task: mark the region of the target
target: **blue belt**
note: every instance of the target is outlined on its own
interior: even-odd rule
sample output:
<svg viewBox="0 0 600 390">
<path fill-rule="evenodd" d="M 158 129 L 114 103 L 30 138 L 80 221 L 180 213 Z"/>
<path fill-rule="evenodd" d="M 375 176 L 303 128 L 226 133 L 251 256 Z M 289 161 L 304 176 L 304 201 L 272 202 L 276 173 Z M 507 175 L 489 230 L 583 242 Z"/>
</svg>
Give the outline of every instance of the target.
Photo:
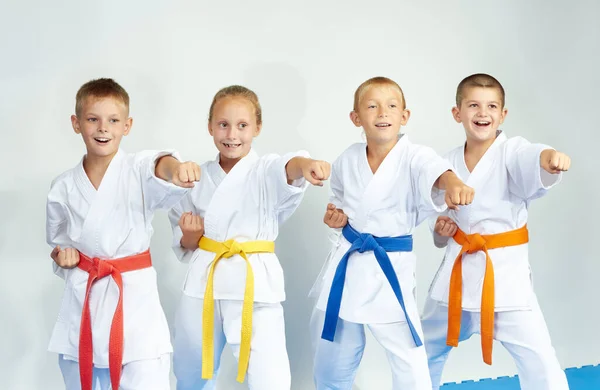
<svg viewBox="0 0 600 390">
<path fill-rule="evenodd" d="M 348 224 L 343 229 L 342 233 L 351 246 L 341 259 L 336 269 L 328 299 L 323 330 L 321 337 L 326 340 L 333 341 L 339 315 L 348 261 L 352 253 L 356 252 L 363 253 L 367 251 L 373 251 L 375 256 L 395 295 L 401 307 L 404 312 L 414 341 L 417 347 L 423 344 L 411 320 L 406 311 L 403 297 L 399 282 L 390 260 L 386 252 L 408 252 L 412 251 L 413 245 L 412 235 L 393 237 L 375 237 L 370 234 L 360 233 Z"/>
</svg>

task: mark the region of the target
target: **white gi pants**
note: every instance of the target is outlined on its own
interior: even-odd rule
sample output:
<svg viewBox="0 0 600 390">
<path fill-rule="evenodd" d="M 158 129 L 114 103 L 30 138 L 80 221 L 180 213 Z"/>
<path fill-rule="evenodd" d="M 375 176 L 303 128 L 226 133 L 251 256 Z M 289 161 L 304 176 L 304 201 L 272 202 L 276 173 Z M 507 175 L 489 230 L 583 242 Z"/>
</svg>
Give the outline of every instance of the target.
<svg viewBox="0 0 600 390">
<path fill-rule="evenodd" d="M 495 312 L 494 339 L 500 342 L 512 356 L 517 367 L 521 390 L 568 390 L 568 385 L 564 371 L 560 367 L 555 351 L 552 346 L 548 330 L 536 297 L 534 294 L 531 310 Z M 443 368 L 452 348 L 446 345 L 448 318 L 448 307 L 428 297 L 425 306 L 422 319 L 429 369 L 434 390 L 439 390 Z M 460 341 L 468 340 L 475 333 L 480 334 L 480 312 L 473 312 L 462 310 Z"/>
<path fill-rule="evenodd" d="M 311 320 L 311 335 L 313 339 L 315 352 L 314 369 L 314 379 L 317 390 L 351 390 L 365 347 L 365 337 L 364 324 L 354 323 L 338 319 L 335 337 L 333 342 L 321 339 L 321 334 L 324 322 L 325 312 L 315 308 Z M 428 371 L 426 353 L 424 347 L 416 347 L 409 328 L 407 322 L 398 322 L 383 324 L 370 324 L 366 325 L 380 345 L 385 349 L 392 372 L 393 390 L 431 390 L 432 387 Z M 423 335 L 419 321 L 414 321 L 418 334 Z"/>
<path fill-rule="evenodd" d="M 169 378 L 170 372 L 170 354 L 164 354 L 158 358 L 135 361 L 123 365 L 120 383 L 120 390 L 170 390 L 170 384 Z M 59 355 L 59 366 L 61 370 L 65 384 L 66 390 L 80 390 L 81 386 L 79 368 L 79 363 L 73 360 L 65 359 L 63 355 Z M 94 390 L 107 390 L 111 389 L 109 368 L 99 368 L 94 366 L 92 388 Z"/>
<path fill-rule="evenodd" d="M 241 338 L 241 321 L 243 300 L 215 300 L 214 339 L 214 371 L 212 380 L 202 380 L 202 325 L 203 299 L 194 298 L 184 294 L 176 314 L 174 334 L 174 370 L 177 381 L 177 390 L 212 390 L 216 388 L 216 380 L 219 369 L 221 355 L 226 342 L 232 349 L 237 362 L 238 361 Z M 291 377 L 286 345 L 283 309 L 280 303 L 269 304 L 254 302 L 250 358 L 246 380 L 250 390 L 291 390 Z"/>
</svg>

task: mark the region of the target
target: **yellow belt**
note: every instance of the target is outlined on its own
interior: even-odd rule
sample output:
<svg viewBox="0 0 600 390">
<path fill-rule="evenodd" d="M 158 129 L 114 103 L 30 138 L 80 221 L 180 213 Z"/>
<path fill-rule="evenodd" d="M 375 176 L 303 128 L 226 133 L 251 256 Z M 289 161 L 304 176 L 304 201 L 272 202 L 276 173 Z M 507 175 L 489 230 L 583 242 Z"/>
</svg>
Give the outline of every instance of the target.
<svg viewBox="0 0 600 390">
<path fill-rule="evenodd" d="M 203 302 L 202 369 L 202 379 L 211 379 L 213 372 L 214 350 L 214 306 L 213 283 L 214 270 L 220 259 L 239 255 L 246 260 L 247 270 L 245 289 L 242 312 L 241 340 L 239 356 L 237 381 L 243 384 L 249 361 L 250 347 L 252 332 L 252 320 L 254 296 L 254 278 L 252 268 L 246 254 L 259 253 L 274 253 L 274 241 L 254 241 L 239 243 L 233 240 L 228 240 L 224 242 L 218 242 L 203 236 L 199 242 L 199 248 L 216 254 L 210 268 Z"/>
</svg>

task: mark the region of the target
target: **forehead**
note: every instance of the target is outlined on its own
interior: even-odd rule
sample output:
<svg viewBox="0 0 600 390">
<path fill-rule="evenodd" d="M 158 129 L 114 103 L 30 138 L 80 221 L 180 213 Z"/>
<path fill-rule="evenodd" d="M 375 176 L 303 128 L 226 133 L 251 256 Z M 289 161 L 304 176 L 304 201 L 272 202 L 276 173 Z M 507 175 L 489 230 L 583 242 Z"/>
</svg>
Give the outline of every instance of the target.
<svg viewBox="0 0 600 390">
<path fill-rule="evenodd" d="M 495 87 L 482 87 L 474 86 L 465 88 L 463 95 L 463 101 L 477 101 L 496 102 L 500 103 L 502 99 L 501 93 L 499 89 Z"/>
<path fill-rule="evenodd" d="M 214 116 L 241 116 L 245 117 L 249 116 L 253 116 L 255 110 L 253 104 L 245 98 L 236 96 L 228 96 L 218 100 L 215 104 L 214 109 Z"/>
<path fill-rule="evenodd" d="M 90 95 L 85 98 L 82 103 L 82 110 L 83 112 L 95 110 L 112 111 L 119 112 L 123 110 L 127 111 L 127 108 L 121 99 L 116 97 L 110 96 L 105 96 L 101 97 Z"/>
<path fill-rule="evenodd" d="M 402 95 L 399 89 L 393 85 L 385 84 L 377 84 L 368 86 L 363 90 L 359 97 L 359 101 L 376 100 L 390 100 L 394 99 L 402 101 Z"/>
</svg>

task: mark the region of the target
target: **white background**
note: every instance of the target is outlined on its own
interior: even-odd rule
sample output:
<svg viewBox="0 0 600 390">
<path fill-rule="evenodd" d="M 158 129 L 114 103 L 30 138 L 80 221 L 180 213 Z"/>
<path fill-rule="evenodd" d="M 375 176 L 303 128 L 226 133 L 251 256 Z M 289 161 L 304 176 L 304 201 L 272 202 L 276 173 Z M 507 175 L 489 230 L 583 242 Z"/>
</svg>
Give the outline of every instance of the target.
<svg viewBox="0 0 600 390">
<path fill-rule="evenodd" d="M 361 132 L 348 119 L 355 89 L 365 79 L 382 74 L 395 80 L 403 87 L 412 116 L 406 129 L 413 141 L 432 146 L 441 154 L 464 141 L 463 127 L 454 123 L 450 113 L 457 83 L 470 73 L 485 72 L 496 76 L 506 88 L 509 113 L 503 129 L 510 135 L 521 135 L 533 142 L 545 142 L 573 156 L 573 165 L 561 184 L 546 197 L 534 203 L 530 213 L 531 258 L 536 288 L 562 367 L 600 363 L 599 309 L 600 271 L 596 250 L 600 231 L 598 227 L 598 114 L 600 83 L 600 3 L 596 1 L 463 1 L 459 2 L 359 1 L 179 1 L 2 1 L 0 12 L 0 125 L 2 140 L 0 198 L 0 389 L 58 389 L 63 386 L 56 356 L 45 351 L 58 310 L 63 285 L 51 270 L 50 250 L 44 240 L 45 198 L 52 178 L 78 163 L 85 150 L 81 139 L 72 132 L 69 119 L 74 110 L 74 95 L 81 84 L 92 78 L 113 77 L 130 92 L 134 128 L 121 146 L 127 151 L 173 147 L 200 164 L 217 153 L 205 127 L 210 102 L 217 89 L 237 82 L 256 90 L 264 109 L 264 129 L 254 146 L 261 153 L 306 149 L 316 158 L 332 161 L 349 145 L 361 139 Z M 313 389 L 308 326 L 312 303 L 306 296 L 328 252 L 327 228 L 321 223 L 329 187 L 309 189 L 301 207 L 283 228 L 276 245 L 287 279 L 286 324 L 294 390 Z M 171 231 L 164 211 L 156 215 L 152 252 L 159 275 L 161 300 L 171 323 L 185 270 L 170 250 Z M 478 337 L 474 337 L 452 353 L 444 375 L 445 381 L 515 374 L 514 362 L 497 343 L 492 368 L 482 364 Z M 355 388 L 363 390 L 390 388 L 390 373 L 381 347 L 370 337 Z M 422 307 L 426 292 L 443 253 L 434 247 L 425 224 L 416 233 L 419 302 Z M 235 365 L 227 348 L 220 379 L 221 389 L 247 388 L 234 384 Z"/>
</svg>

